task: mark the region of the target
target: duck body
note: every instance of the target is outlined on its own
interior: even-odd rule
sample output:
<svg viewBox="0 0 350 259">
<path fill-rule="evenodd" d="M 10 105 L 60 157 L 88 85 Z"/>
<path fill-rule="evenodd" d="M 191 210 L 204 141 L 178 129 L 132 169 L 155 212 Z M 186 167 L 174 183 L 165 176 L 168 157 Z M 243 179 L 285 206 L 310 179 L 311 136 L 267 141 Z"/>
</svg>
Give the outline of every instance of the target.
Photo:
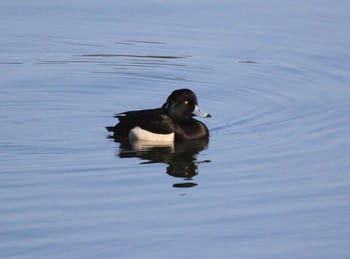
<svg viewBox="0 0 350 259">
<path fill-rule="evenodd" d="M 207 113 L 201 112 L 198 107 L 197 99 L 194 93 L 188 89 L 179 89 L 181 90 L 176 90 L 168 97 L 166 102 L 159 108 L 134 111 L 130 111 L 119 113 L 114 116 L 119 119 L 119 123 L 114 126 L 105 127 L 109 131 L 114 133 L 113 137 L 127 137 L 130 139 L 164 141 L 174 141 L 195 140 L 207 138 L 209 137 L 209 131 L 205 124 L 193 118 L 195 116 L 212 117 Z"/>
</svg>

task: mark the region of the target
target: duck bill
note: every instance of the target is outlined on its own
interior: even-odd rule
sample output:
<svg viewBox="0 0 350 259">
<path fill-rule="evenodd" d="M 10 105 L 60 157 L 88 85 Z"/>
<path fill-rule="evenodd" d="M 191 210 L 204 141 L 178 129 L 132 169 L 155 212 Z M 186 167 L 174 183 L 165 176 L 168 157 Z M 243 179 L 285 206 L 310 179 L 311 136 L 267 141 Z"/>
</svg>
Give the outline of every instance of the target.
<svg viewBox="0 0 350 259">
<path fill-rule="evenodd" d="M 207 118 L 211 118 L 211 115 L 208 113 L 201 111 L 197 105 L 196 104 L 193 112 L 192 112 L 194 115 L 203 117 Z"/>
</svg>

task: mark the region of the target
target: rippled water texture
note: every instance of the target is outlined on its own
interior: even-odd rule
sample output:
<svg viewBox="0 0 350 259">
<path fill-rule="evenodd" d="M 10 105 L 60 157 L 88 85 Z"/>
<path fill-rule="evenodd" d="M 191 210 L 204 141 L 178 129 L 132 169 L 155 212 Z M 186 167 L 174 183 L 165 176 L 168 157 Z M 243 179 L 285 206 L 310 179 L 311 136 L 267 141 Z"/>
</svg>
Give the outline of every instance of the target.
<svg viewBox="0 0 350 259">
<path fill-rule="evenodd" d="M 350 136 L 350 72 L 350 5 L 348 1 L 110 1 L 5 1 L 0 1 L 0 163 L 0 257 L 61 258 L 111 257 L 120 258 L 350 258 L 350 253 Z M 197 92 L 200 107 L 212 115 L 212 119 L 201 119 L 209 128 L 211 135 L 209 141 L 156 145 L 152 143 L 111 140 L 103 127 L 117 123 L 112 114 L 129 110 L 161 107 L 172 90 L 185 87 Z"/>
</svg>

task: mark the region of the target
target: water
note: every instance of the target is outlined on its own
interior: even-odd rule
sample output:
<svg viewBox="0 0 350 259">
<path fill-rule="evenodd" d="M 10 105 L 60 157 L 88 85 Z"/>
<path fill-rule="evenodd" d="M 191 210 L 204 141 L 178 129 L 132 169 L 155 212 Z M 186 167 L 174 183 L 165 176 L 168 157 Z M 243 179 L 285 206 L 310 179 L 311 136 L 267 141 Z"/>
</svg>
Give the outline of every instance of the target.
<svg viewBox="0 0 350 259">
<path fill-rule="evenodd" d="M 350 4 L 346 1 L 282 1 L 191 1 L 153 1 L 149 2 L 137 1 L 58 1 L 12 1 L 0 2 L 0 103 L 1 107 L 0 148 L 0 257 L 38 257 L 201 258 L 205 257 L 218 258 L 236 257 L 251 258 L 348 258 L 350 238 L 350 159 L 350 93 L 349 88 L 350 46 Z M 115 124 L 112 114 L 128 110 L 160 107 L 173 89 L 190 88 L 197 93 L 200 107 L 212 114 L 213 118 L 203 119 L 211 133 L 210 141 L 160 146 L 151 146 L 144 143 L 120 143 L 110 140 L 104 126 Z"/>
</svg>

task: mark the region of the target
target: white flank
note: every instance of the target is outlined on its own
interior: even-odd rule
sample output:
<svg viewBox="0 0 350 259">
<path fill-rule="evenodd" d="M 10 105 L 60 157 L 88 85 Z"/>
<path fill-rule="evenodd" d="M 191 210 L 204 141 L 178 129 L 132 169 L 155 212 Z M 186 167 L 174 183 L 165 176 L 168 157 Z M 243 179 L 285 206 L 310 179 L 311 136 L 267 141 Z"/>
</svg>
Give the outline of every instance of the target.
<svg viewBox="0 0 350 259">
<path fill-rule="evenodd" d="M 145 140 L 150 141 L 169 142 L 173 142 L 174 140 L 174 133 L 166 134 L 158 134 L 150 132 L 146 130 L 144 130 L 137 126 L 131 130 L 128 137 L 133 140 Z"/>
</svg>

